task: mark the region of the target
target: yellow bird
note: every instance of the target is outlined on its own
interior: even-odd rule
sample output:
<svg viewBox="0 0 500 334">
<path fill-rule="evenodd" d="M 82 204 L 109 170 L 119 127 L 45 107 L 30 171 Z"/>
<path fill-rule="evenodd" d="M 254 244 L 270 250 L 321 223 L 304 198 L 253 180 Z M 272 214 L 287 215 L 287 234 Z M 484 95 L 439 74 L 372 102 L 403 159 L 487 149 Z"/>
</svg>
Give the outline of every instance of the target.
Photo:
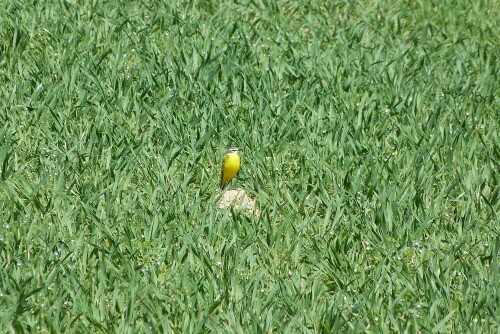
<svg viewBox="0 0 500 334">
<path fill-rule="evenodd" d="M 239 151 L 242 149 L 236 148 L 231 148 L 227 150 L 227 151 L 224 157 L 221 174 L 221 190 L 225 190 L 230 182 L 237 173 L 240 167 L 240 160 Z"/>
</svg>

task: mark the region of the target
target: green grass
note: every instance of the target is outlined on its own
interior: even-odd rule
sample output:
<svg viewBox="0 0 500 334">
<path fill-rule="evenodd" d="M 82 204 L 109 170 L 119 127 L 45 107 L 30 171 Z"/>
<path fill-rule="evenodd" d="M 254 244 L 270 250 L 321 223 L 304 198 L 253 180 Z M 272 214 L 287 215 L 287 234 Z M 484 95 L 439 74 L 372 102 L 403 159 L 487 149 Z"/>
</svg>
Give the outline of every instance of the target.
<svg viewBox="0 0 500 334">
<path fill-rule="evenodd" d="M 52 332 L 165 333 L 209 332 L 296 333 L 366 332 L 373 333 L 498 333 L 499 327 L 499 178 L 499 4 L 495 1 L 220 1 L 2 1 L 0 8 L 0 333 Z M 259 202 L 260 218 L 215 207 L 222 153 L 230 146 L 243 147 L 242 168 L 231 187 L 241 187 Z"/>
</svg>

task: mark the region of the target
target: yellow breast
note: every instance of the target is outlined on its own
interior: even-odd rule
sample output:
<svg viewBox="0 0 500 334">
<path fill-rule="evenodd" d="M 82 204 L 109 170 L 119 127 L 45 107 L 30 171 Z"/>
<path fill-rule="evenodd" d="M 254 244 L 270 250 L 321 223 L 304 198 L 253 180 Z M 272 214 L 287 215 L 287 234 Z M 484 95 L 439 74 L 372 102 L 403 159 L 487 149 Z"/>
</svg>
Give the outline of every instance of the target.
<svg viewBox="0 0 500 334">
<path fill-rule="evenodd" d="M 237 151 L 233 153 L 227 153 L 224 158 L 223 168 L 222 169 L 221 182 L 221 186 L 223 190 L 224 190 L 227 185 L 236 174 L 238 171 L 240 167 L 240 158 Z"/>
</svg>

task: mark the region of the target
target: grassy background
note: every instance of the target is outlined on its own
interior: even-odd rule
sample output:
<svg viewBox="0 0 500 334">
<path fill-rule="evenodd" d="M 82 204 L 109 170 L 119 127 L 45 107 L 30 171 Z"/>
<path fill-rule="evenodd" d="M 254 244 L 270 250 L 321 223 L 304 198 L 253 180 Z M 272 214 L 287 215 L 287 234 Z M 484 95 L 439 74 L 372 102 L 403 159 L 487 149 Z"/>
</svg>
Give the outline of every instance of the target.
<svg viewBox="0 0 500 334">
<path fill-rule="evenodd" d="M 227 1 L 3 1 L 0 5 L 0 332 L 263 332 L 348 332 L 495 333 L 499 331 L 499 112 L 498 57 L 499 53 L 498 2 L 494 1 Z M 243 188 L 260 203 L 260 218 L 216 208 L 221 156 L 229 146 L 245 147 L 242 169 L 231 186 Z"/>
</svg>

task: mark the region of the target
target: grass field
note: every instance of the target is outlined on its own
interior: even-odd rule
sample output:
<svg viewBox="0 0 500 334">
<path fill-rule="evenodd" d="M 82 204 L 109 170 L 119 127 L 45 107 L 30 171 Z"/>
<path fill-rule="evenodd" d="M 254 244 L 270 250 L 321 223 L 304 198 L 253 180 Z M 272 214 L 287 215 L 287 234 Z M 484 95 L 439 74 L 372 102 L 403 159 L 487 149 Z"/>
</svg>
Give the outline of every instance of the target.
<svg viewBox="0 0 500 334">
<path fill-rule="evenodd" d="M 20 1 L 4 0 L 0 6 L 0 333 L 159 333 L 330 333 L 334 332 L 403 333 L 496 333 L 500 332 L 499 115 L 499 3 L 495 1 L 292 1 L 288 0 L 222 1 L 100 1 L 96 0 Z M 216 207 L 221 159 L 227 147 L 243 147 L 242 168 L 230 187 L 243 189 L 258 202 L 260 216 Z"/>
</svg>

